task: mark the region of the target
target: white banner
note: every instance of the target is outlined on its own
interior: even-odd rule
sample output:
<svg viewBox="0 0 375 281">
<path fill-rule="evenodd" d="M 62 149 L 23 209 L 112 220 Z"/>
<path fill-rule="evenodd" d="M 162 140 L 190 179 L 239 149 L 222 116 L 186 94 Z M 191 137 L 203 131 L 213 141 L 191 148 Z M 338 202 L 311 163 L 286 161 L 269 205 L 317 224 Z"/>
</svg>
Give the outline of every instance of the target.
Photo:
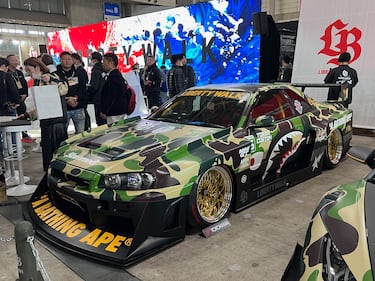
<svg viewBox="0 0 375 281">
<path fill-rule="evenodd" d="M 145 102 L 145 98 L 142 91 L 139 78 L 133 71 L 123 74 L 124 78 L 125 78 L 129 85 L 133 87 L 136 93 L 136 107 L 133 113 L 128 116 L 128 118 L 129 118 L 137 116 L 146 117 L 149 113 L 147 106 Z"/>
<path fill-rule="evenodd" d="M 292 83 L 323 83 L 324 79 L 330 68 L 336 67 L 339 54 L 343 52 L 349 52 L 352 57 L 350 66 L 357 70 L 359 81 L 358 85 L 353 89 L 353 101 L 350 107 L 354 112 L 353 127 L 375 129 L 375 116 L 374 112 L 375 106 L 375 60 L 372 55 L 375 49 L 375 37 L 371 31 L 371 27 L 375 26 L 375 0 L 369 0 L 355 1 L 351 0 L 302 0 L 293 70 Z M 326 100 L 328 90 L 316 89 L 306 93 L 318 101 Z"/>
</svg>

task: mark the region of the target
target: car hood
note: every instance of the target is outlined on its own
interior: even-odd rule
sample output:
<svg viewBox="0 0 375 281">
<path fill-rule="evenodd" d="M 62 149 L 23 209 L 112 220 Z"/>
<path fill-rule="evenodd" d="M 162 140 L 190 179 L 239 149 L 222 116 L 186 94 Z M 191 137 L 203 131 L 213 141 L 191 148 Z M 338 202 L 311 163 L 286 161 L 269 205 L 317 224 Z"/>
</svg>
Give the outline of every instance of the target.
<svg viewBox="0 0 375 281">
<path fill-rule="evenodd" d="M 184 155 L 183 151 L 189 144 L 189 149 L 199 146 L 209 139 L 225 135 L 229 132 L 229 129 L 225 129 L 195 126 L 143 119 L 127 121 L 123 124 L 111 127 L 103 126 L 97 128 L 90 132 L 86 132 L 68 139 L 66 144 L 59 148 L 57 152 L 56 159 L 61 161 L 80 168 L 107 174 L 112 173 L 126 172 L 127 170 L 136 171 L 143 171 L 146 167 L 158 165 L 158 158 L 162 156 L 166 157 L 170 156 L 170 159 L 178 159 Z M 180 150 L 180 155 L 176 152 Z"/>
</svg>

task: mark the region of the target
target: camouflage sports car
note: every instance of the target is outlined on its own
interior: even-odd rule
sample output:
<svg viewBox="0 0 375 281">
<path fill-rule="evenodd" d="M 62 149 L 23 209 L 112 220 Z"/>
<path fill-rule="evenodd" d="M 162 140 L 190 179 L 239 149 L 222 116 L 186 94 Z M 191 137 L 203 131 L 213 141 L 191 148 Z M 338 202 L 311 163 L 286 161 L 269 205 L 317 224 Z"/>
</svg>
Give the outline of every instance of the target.
<svg viewBox="0 0 375 281">
<path fill-rule="evenodd" d="M 375 268 L 375 225 L 372 217 L 374 213 L 375 185 L 375 149 L 360 147 L 354 147 L 349 150 L 348 155 L 364 163 L 374 170 L 368 175 L 362 179 L 352 183 L 337 186 L 324 195 L 315 210 L 307 231 L 304 246 L 297 245 L 295 252 L 281 281 L 292 281 L 301 280 L 328 281 L 332 280 L 345 281 L 373 281 L 374 277 L 372 269 Z"/>
<path fill-rule="evenodd" d="M 337 165 L 348 148 L 352 135 L 352 111 L 337 103 L 318 103 L 293 86 L 273 84 L 263 85 L 232 84 L 228 85 L 213 85 L 192 88 L 170 100 L 145 119 L 135 118 L 124 120 L 110 127 L 102 126 L 68 139 L 58 150 L 47 173 L 30 201 L 28 213 L 41 235 L 71 250 L 113 263 L 127 265 L 184 239 L 187 230 L 203 228 L 218 223 L 232 211 L 236 212 L 277 193 L 301 181 L 321 173 L 323 165 L 331 168 Z"/>
</svg>

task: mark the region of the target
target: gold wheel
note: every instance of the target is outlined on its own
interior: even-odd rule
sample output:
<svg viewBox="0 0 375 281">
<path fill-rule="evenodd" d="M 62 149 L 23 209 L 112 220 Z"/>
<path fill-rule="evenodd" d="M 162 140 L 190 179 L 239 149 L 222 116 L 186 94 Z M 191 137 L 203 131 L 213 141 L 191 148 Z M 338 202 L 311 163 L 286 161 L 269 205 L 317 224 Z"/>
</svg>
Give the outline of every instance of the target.
<svg viewBox="0 0 375 281">
<path fill-rule="evenodd" d="M 210 224 L 215 223 L 219 221 L 229 212 L 233 195 L 233 189 L 232 180 L 230 175 L 225 168 L 219 166 L 215 166 L 206 171 L 202 176 L 199 181 L 197 188 L 196 204 L 199 214 L 203 221 Z"/>
<path fill-rule="evenodd" d="M 329 168 L 333 168 L 335 166 L 339 163 L 342 157 L 343 153 L 343 141 L 341 133 L 339 130 L 335 130 L 330 133 L 328 137 L 327 150 L 327 163 Z"/>
</svg>

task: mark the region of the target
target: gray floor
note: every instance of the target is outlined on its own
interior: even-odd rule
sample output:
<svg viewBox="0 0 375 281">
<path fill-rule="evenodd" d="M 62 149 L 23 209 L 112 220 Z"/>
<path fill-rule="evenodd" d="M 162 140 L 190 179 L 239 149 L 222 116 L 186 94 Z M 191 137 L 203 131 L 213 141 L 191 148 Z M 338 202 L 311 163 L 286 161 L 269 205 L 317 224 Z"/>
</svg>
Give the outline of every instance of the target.
<svg viewBox="0 0 375 281">
<path fill-rule="evenodd" d="M 232 280 L 271 281 L 280 279 L 297 242 L 303 243 L 306 228 L 315 206 L 321 195 L 335 185 L 356 180 L 370 171 L 368 167 L 358 163 L 346 157 L 335 170 L 324 171 L 322 175 L 311 179 L 245 210 L 237 214 L 232 214 L 229 220 L 232 226 L 209 238 L 205 238 L 197 234 L 188 236 L 183 242 L 137 264 L 127 268 L 114 268 L 109 266 L 88 261 L 81 257 L 71 255 L 45 244 L 37 239 L 36 244 L 39 254 L 49 276 L 52 281 L 99 280 L 135 280 L 152 281 L 205 280 Z M 0 206 L 0 280 L 14 280 L 18 278 L 16 249 L 14 240 L 4 241 L 13 236 L 15 223 L 22 219 L 21 212 L 21 205 L 29 196 L 22 197 L 10 197 L 8 203 Z M 43 175 L 41 165 L 41 154 L 32 152 L 32 148 L 36 144 L 24 144 L 27 157 L 24 161 L 25 175 L 31 178 L 29 184 L 37 184 Z M 375 146 L 375 140 L 374 135 L 354 135 L 352 145 L 362 145 Z"/>
</svg>

